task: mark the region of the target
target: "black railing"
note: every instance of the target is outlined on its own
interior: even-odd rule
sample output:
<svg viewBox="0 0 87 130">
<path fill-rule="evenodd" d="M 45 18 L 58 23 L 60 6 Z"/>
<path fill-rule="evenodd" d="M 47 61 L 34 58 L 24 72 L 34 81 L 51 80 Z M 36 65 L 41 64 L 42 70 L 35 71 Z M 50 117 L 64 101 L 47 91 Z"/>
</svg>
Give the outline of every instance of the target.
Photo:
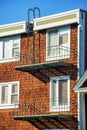
<svg viewBox="0 0 87 130">
<path fill-rule="evenodd" d="M 36 49 L 38 50 L 34 49 L 33 55 L 31 50 L 28 54 L 21 54 L 20 57 L 20 65 L 36 64 L 41 63 L 48 62 L 52 60 L 62 60 L 69 59 L 71 56 L 76 57 L 77 55 L 77 51 L 74 49 L 68 48 L 70 47 L 60 46 L 54 46 L 50 47 L 50 49 L 48 48 L 41 48 L 40 50 Z"/>
<path fill-rule="evenodd" d="M 39 115 L 50 114 L 56 112 L 60 115 L 62 114 L 63 115 L 71 115 L 78 116 L 77 112 L 78 110 L 78 105 L 75 101 L 67 102 L 68 103 L 64 102 L 59 103 L 59 104 L 63 104 L 62 105 L 58 105 L 58 103 L 58 99 L 54 106 L 51 105 L 51 101 L 46 99 L 42 100 L 43 99 L 36 99 L 32 101 L 29 101 L 31 102 L 25 100 L 24 102 L 19 104 L 19 108 L 18 109 L 18 104 L 15 105 L 15 116 L 24 116 L 35 115 Z M 17 109 L 16 107 L 17 105 Z"/>
</svg>

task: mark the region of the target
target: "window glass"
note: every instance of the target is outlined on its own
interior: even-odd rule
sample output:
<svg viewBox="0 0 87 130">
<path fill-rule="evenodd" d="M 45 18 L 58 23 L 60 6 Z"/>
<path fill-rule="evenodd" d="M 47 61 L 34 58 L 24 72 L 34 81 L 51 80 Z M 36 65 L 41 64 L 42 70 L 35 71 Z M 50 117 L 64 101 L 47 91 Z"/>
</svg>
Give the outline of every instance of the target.
<svg viewBox="0 0 87 130">
<path fill-rule="evenodd" d="M 69 33 L 60 35 L 59 40 L 59 44 L 61 45 L 69 43 L 68 42 L 68 34 Z"/>
<path fill-rule="evenodd" d="M 56 106 L 57 104 L 57 94 L 56 94 L 58 90 L 57 89 L 57 82 L 58 81 L 54 80 L 53 81 L 52 87 L 53 85 L 52 90 L 52 106 Z"/>
<path fill-rule="evenodd" d="M 13 47 L 18 47 L 19 45 L 19 39 L 18 38 L 14 38 L 13 43 Z"/>
<path fill-rule="evenodd" d="M 67 80 L 60 80 L 59 83 L 59 105 L 67 105 Z"/>
<path fill-rule="evenodd" d="M 12 95 L 11 98 L 11 104 L 15 104 L 18 103 L 18 95 L 16 94 L 14 95 Z"/>
<path fill-rule="evenodd" d="M 48 38 L 49 36 L 48 43 L 48 49 L 47 52 L 48 50 L 48 55 L 50 58 L 57 55 L 58 52 L 57 52 L 58 38 L 58 34 L 57 30 L 52 30 L 54 31 L 50 31 L 48 35 L 49 35 Z"/>
<path fill-rule="evenodd" d="M 13 48 L 12 51 L 12 57 L 17 58 L 19 58 L 19 48 Z"/>
<path fill-rule="evenodd" d="M 6 85 L 7 86 L 3 86 L 2 89 L 2 104 L 7 104 L 8 102 L 8 86 Z"/>
<path fill-rule="evenodd" d="M 69 76 L 60 76 L 58 77 L 51 77 L 50 81 L 51 83 L 51 94 L 50 92 L 51 96 L 51 111 L 52 109 L 57 110 L 61 110 L 66 111 L 69 107 L 70 99 L 70 95 L 69 91 L 70 87 L 70 81 L 69 83 L 70 79 Z"/>
<path fill-rule="evenodd" d="M 19 40 L 16 38 L 14 38 L 13 43 L 12 53 L 12 57 L 17 58 L 19 58 Z"/>
<path fill-rule="evenodd" d="M 11 102 L 13 104 L 17 103 L 18 99 L 18 85 L 17 84 L 13 84 L 12 87 Z"/>
<path fill-rule="evenodd" d="M 18 85 L 17 84 L 13 84 L 12 87 L 12 93 L 18 93 Z"/>
<path fill-rule="evenodd" d="M 3 57 L 4 59 L 9 58 L 11 58 L 11 41 L 9 40 L 7 40 L 3 42 Z"/>
</svg>

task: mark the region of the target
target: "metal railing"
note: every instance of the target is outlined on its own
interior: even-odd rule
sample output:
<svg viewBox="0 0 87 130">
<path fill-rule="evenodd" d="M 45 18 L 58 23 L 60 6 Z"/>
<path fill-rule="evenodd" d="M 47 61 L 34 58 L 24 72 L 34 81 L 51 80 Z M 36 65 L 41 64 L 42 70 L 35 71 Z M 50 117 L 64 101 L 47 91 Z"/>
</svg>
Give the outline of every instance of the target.
<svg viewBox="0 0 87 130">
<path fill-rule="evenodd" d="M 46 99 L 42 100 L 44 99 L 35 99 L 35 100 L 28 102 L 30 101 L 26 100 L 22 103 L 19 104 L 19 109 L 18 107 L 18 104 L 16 104 L 15 103 L 15 116 L 25 116 L 34 115 L 38 115 L 51 114 L 57 112 L 57 114 L 62 115 L 72 115 L 77 117 L 78 115 L 77 111 L 78 109 L 78 105 L 75 101 L 71 101 L 66 103 L 67 102 L 63 102 L 59 103 L 60 104 L 62 105 L 58 105 L 58 100 L 57 99 L 57 103 L 55 100 L 55 104 L 57 104 L 57 105 L 52 106 L 51 104 L 52 104 L 50 100 Z M 17 109 L 16 106 L 16 105 L 17 105 Z"/>
<path fill-rule="evenodd" d="M 54 46 L 50 47 L 50 49 L 48 48 L 41 48 L 39 51 L 38 48 L 36 50 L 35 48 L 32 56 L 32 51 L 30 50 L 31 51 L 27 53 L 29 54 L 23 54 L 23 52 L 20 56 L 20 63 L 18 64 L 22 65 L 35 64 L 47 62 L 55 60 L 63 60 L 70 59 L 70 57 L 74 57 L 74 60 L 77 55 L 77 53 L 76 49 L 72 49 L 64 46 L 59 47 L 61 46 Z"/>
</svg>

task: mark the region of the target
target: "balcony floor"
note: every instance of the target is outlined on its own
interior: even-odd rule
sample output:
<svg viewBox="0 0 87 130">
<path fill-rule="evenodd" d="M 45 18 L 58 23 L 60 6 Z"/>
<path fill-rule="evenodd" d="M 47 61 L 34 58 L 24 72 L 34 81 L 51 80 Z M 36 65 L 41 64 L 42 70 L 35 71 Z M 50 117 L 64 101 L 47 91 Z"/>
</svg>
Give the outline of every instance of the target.
<svg viewBox="0 0 87 130">
<path fill-rule="evenodd" d="M 59 114 L 42 114 L 40 115 L 28 115 L 18 116 L 14 116 L 14 119 L 17 120 L 33 120 L 42 119 L 46 119 L 59 118 L 67 119 L 71 118 L 71 115 L 67 115 Z"/>
<path fill-rule="evenodd" d="M 42 63 L 32 64 L 26 65 L 16 66 L 15 69 L 18 70 L 27 72 L 32 70 L 36 70 L 35 71 L 39 69 L 40 70 L 51 68 L 60 67 L 67 66 L 71 66 L 72 64 L 64 62 L 58 61 L 54 61 L 52 62 L 48 62 Z"/>
<path fill-rule="evenodd" d="M 34 64 L 30 64 L 18 66 L 15 67 L 16 70 L 20 71 L 27 72 L 34 76 L 40 80 L 46 83 L 49 82 L 49 77 L 47 75 L 46 70 L 48 73 L 51 69 L 51 71 L 54 69 L 58 70 L 59 72 L 58 68 L 66 67 L 70 67 L 73 65 L 71 63 L 59 61 L 54 61 L 50 62 L 40 63 Z"/>
</svg>

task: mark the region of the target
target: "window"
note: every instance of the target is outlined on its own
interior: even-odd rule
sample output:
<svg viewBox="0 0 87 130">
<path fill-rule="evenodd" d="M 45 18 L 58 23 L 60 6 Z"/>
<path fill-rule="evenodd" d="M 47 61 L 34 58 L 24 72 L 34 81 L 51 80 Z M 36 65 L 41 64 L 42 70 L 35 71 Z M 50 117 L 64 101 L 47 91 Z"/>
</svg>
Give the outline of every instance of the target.
<svg viewBox="0 0 87 130">
<path fill-rule="evenodd" d="M 68 58 L 70 57 L 70 27 L 68 26 L 69 27 L 57 28 L 59 29 L 55 28 L 57 29 L 52 29 L 47 31 L 47 36 L 46 51 L 46 59 L 49 60 L 59 59 Z"/>
<path fill-rule="evenodd" d="M 14 81 L 16 82 L 12 82 L 0 83 L 0 109 L 7 108 L 14 108 L 16 103 L 17 105 L 19 102 L 19 81 Z"/>
<path fill-rule="evenodd" d="M 51 77 L 50 80 L 50 97 L 51 111 L 69 111 L 70 97 L 70 77 L 68 76 L 60 76 L 58 77 Z"/>
<path fill-rule="evenodd" d="M 14 36 L 12 37 L 4 38 L 0 39 L 0 62 L 7 61 L 13 61 L 19 59 L 20 55 L 20 36 Z"/>
</svg>

